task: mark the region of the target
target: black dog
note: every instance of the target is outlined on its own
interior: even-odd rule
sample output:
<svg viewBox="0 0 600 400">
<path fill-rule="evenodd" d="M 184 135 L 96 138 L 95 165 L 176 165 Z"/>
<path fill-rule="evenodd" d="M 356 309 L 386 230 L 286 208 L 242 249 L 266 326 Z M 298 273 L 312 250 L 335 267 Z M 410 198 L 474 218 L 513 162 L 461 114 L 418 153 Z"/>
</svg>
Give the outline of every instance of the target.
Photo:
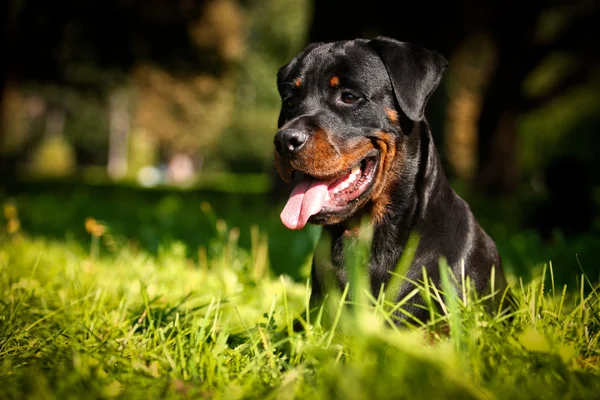
<svg viewBox="0 0 600 400">
<path fill-rule="evenodd" d="M 291 183 L 296 171 L 303 173 L 303 178 L 295 187 L 281 215 L 282 222 L 290 229 L 302 229 L 307 222 L 323 225 L 331 237 L 331 265 L 313 259 L 312 282 L 314 299 L 323 295 L 325 275 L 333 273 L 343 287 L 346 283 L 343 254 L 343 240 L 356 234 L 356 220 L 368 215 L 372 221 L 373 235 L 368 271 L 374 296 L 390 280 L 411 232 L 416 231 L 421 239 L 407 275 L 408 282 L 422 280 L 422 266 L 436 285 L 440 287 L 439 258 L 445 257 L 455 276 L 460 278 L 463 267 L 479 294 L 489 289 L 492 267 L 496 270 L 495 288 L 501 290 L 505 285 L 498 252 L 492 239 L 482 230 L 465 202 L 451 188 L 442 170 L 424 113 L 426 103 L 438 85 L 448 64 L 442 55 L 418 46 L 383 37 L 357 40 L 312 44 L 278 71 L 278 88 L 283 102 L 274 143 L 276 167 L 283 180 Z M 422 299 L 416 296 L 403 309 L 421 321 L 429 318 Z M 415 288 L 414 284 L 406 283 L 398 290 L 397 299 L 402 299 Z"/>
</svg>

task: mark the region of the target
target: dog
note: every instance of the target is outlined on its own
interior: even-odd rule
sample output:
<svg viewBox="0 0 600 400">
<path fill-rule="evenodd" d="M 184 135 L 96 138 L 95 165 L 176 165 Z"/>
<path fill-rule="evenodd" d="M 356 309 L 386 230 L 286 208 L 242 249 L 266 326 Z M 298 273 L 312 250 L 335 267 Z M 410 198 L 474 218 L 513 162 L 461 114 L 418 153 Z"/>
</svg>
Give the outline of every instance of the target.
<svg viewBox="0 0 600 400">
<path fill-rule="evenodd" d="M 416 232 L 420 239 L 404 282 L 394 294 L 395 301 L 400 301 L 415 289 L 415 283 L 423 278 L 423 268 L 436 286 L 441 288 L 439 262 L 444 256 L 455 277 L 465 273 L 478 293 L 489 291 L 493 270 L 495 287 L 500 293 L 506 285 L 498 251 L 494 242 L 479 225 L 466 202 L 453 191 L 442 169 L 425 114 L 427 102 L 441 80 L 449 63 L 443 55 L 420 46 L 385 37 L 311 44 L 277 72 L 277 83 L 282 102 L 274 144 L 275 167 L 284 182 L 291 183 L 296 175 L 301 175 L 279 217 L 288 229 L 301 229 L 308 223 L 321 225 L 331 241 L 331 256 L 329 262 L 321 263 L 313 256 L 311 300 L 318 300 L 324 296 L 327 276 L 332 274 L 341 288 L 348 282 L 344 259 L 344 242 L 357 234 L 357 220 L 367 217 L 373 227 L 368 273 L 373 294 L 376 298 L 383 285 L 388 285 L 406 246 L 411 232 Z M 423 298 L 418 295 L 407 301 L 398 317 L 398 324 L 429 320 L 429 314 Z"/>
</svg>

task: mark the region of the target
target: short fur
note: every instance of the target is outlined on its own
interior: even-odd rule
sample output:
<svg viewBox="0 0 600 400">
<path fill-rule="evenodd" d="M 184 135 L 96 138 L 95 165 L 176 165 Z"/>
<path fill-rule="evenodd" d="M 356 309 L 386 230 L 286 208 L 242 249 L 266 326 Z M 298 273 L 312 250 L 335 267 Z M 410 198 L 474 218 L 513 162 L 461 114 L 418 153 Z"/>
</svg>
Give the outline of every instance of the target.
<svg viewBox="0 0 600 400">
<path fill-rule="evenodd" d="M 314 259 L 312 273 L 313 299 L 323 296 L 325 275 L 333 271 L 340 286 L 346 285 L 342 242 L 353 233 L 356 220 L 366 216 L 370 217 L 374 227 L 368 271 L 373 293 L 376 297 L 382 285 L 387 283 L 401 256 L 410 233 L 416 231 L 420 237 L 418 249 L 406 276 L 415 281 L 422 279 L 422 265 L 436 285 L 440 287 L 439 258 L 445 256 L 456 277 L 461 277 L 461 263 L 479 293 L 489 290 L 492 267 L 496 271 L 495 288 L 501 290 L 506 286 L 496 245 L 476 221 L 468 205 L 451 188 L 441 166 L 424 113 L 427 102 L 441 80 L 448 63 L 442 55 L 419 46 L 384 37 L 371 40 L 359 39 L 355 40 L 312 44 L 279 70 L 277 83 L 283 102 L 278 124 L 280 129 L 275 138 L 277 169 L 285 181 L 290 181 L 297 170 L 320 180 L 339 176 L 365 157 L 375 154 L 378 160 L 376 176 L 368 191 L 339 212 L 322 212 L 312 216 L 308 222 L 322 225 L 331 238 L 331 266 Z M 424 322 L 429 314 L 422 306 L 423 300 L 417 296 L 403 309 Z M 355 94 L 359 100 L 352 104 L 341 102 L 339 97 L 346 93 Z M 398 301 L 415 288 L 406 282 L 397 293 Z M 298 145 L 293 152 L 287 150 L 290 140 Z"/>
</svg>

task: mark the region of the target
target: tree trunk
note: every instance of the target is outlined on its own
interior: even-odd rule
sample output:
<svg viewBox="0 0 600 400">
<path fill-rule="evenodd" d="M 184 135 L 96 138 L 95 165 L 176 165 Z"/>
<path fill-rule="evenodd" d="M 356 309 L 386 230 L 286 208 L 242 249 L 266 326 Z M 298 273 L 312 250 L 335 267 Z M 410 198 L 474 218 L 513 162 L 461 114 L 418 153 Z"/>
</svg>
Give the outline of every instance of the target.
<svg viewBox="0 0 600 400">
<path fill-rule="evenodd" d="M 512 192 L 518 186 L 519 175 L 518 155 L 516 149 L 518 111 L 509 107 L 496 106 L 489 100 L 484 105 L 480 119 L 479 128 L 479 166 L 476 177 L 475 186 L 478 191 L 491 195 L 503 195 Z"/>
<path fill-rule="evenodd" d="M 497 5 L 498 8 L 491 19 L 489 32 L 496 49 L 496 65 L 483 94 L 483 103 L 478 125 L 478 168 L 474 184 L 476 190 L 489 195 L 503 195 L 512 192 L 519 183 L 519 172 L 517 148 L 517 121 L 523 105 L 522 85 L 524 80 L 541 59 L 541 55 L 534 52 L 533 40 L 536 30 L 536 25 L 542 5 L 540 1 L 520 2 L 511 0 Z"/>
<path fill-rule="evenodd" d="M 118 180 L 124 178 L 127 173 L 128 169 L 129 119 L 128 102 L 127 92 L 123 90 L 115 92 L 110 95 L 109 107 L 110 121 L 109 148 L 108 161 L 107 169 L 109 176 L 113 179 Z"/>
<path fill-rule="evenodd" d="M 538 63 L 541 56 L 527 56 L 531 48 L 525 45 L 518 48 L 510 45 L 513 41 L 502 37 L 496 41 L 497 51 L 497 61 L 495 69 L 483 93 L 483 102 L 478 124 L 478 167 L 474 184 L 475 189 L 482 193 L 492 195 L 505 195 L 513 191 L 518 185 L 520 176 L 518 163 L 517 140 L 518 117 L 524 110 L 522 87 L 524 80 Z M 522 33 L 522 37 L 527 37 L 526 33 Z"/>
</svg>

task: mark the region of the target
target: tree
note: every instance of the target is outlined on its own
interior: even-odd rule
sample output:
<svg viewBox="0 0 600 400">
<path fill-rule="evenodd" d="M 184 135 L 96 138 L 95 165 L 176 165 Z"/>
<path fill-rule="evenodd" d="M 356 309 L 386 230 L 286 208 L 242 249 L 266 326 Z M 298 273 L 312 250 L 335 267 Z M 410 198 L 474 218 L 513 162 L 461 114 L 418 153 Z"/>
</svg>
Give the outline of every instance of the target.
<svg viewBox="0 0 600 400">
<path fill-rule="evenodd" d="M 596 4 L 588 2 L 556 2 L 547 7 L 548 2 L 536 1 L 505 1 L 496 5 L 490 17 L 487 31 L 495 45 L 497 62 L 484 93 L 484 102 L 478 124 L 479 140 L 478 152 L 480 161 L 476 181 L 477 188 L 486 193 L 500 194 L 509 192 L 516 188 L 519 177 L 516 142 L 518 117 L 529 110 L 542 106 L 561 95 L 568 89 L 589 79 L 591 73 L 598 65 L 598 57 L 594 40 L 600 34 L 598 8 Z M 558 77 L 542 94 L 528 98 L 523 88 L 525 82 L 547 57 L 556 52 L 567 54 L 575 59 L 576 67 Z"/>
<path fill-rule="evenodd" d="M 192 29 L 195 22 L 200 20 L 207 2 L 203 0 L 159 0 L 150 2 L 142 0 L 110 0 L 99 2 L 84 2 L 76 0 L 61 0 L 50 2 L 42 0 L 8 0 L 3 3 L 3 55 L 0 70 L 0 100 L 4 100 L 8 84 L 56 92 L 55 88 L 98 99 L 108 110 L 111 93 L 126 83 L 132 70 L 140 63 L 146 63 L 166 69 L 173 75 L 182 79 L 198 73 L 219 77 L 226 70 L 220 44 L 209 41 L 195 41 L 196 32 Z M 21 151 L 1 156 L 0 174 L 5 181 L 14 175 L 16 162 L 22 155 Z M 39 138 L 32 134 L 22 148 L 29 149 Z M 56 103 L 49 106 L 64 108 L 64 100 L 59 95 Z M 5 141 L 6 131 L 3 123 L 0 140 Z"/>
<path fill-rule="evenodd" d="M 400 40 L 417 43 L 440 52 L 451 59 L 458 48 L 470 38 L 477 36 L 484 37 L 490 41 L 496 62 L 491 68 L 488 81 L 484 83 L 476 132 L 478 166 L 475 172 L 474 187 L 486 194 L 504 194 L 515 189 L 520 178 L 517 151 L 517 121 L 523 113 L 546 104 L 576 85 L 585 82 L 598 66 L 598 54 L 594 40 L 600 32 L 599 8 L 597 2 L 558 0 L 547 2 L 536 0 L 526 2 L 489 0 L 484 2 L 473 0 L 453 0 L 442 2 L 399 2 L 387 0 L 374 0 L 367 3 L 355 1 L 314 2 L 314 18 L 309 41 L 325 41 L 375 36 L 381 34 L 395 37 Z M 547 57 L 557 51 L 567 54 L 575 59 L 576 67 L 557 77 L 544 92 L 528 98 L 523 88 L 525 82 Z M 435 101 L 429 111 L 437 144 L 442 146 L 441 134 L 445 112 Z"/>
</svg>

